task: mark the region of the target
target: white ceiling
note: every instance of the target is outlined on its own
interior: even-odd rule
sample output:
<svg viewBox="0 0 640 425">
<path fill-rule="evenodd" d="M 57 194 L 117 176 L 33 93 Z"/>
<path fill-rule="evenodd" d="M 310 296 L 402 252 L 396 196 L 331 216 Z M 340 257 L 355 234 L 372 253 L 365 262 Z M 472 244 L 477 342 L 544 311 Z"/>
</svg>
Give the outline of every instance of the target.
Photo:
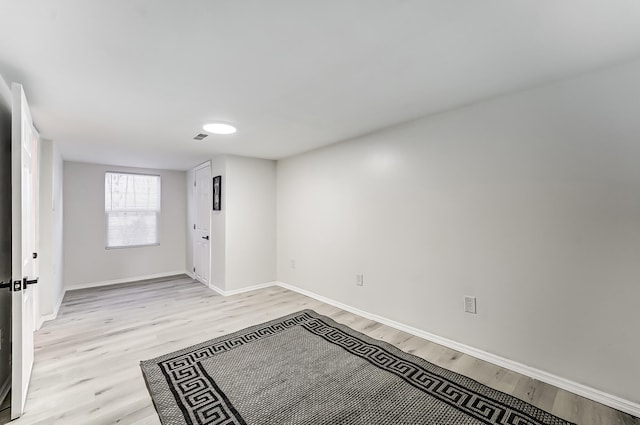
<svg viewBox="0 0 640 425">
<path fill-rule="evenodd" d="M 23 83 L 32 108 L 35 123 L 42 136 L 59 142 L 64 159 L 145 167 L 187 169 L 219 152 L 276 159 L 344 140 L 418 117 L 640 57 L 640 1 L 636 0 L 321 0 L 111 0 L 0 0 L 0 72 L 6 80 Z M 202 141 L 191 140 L 205 122 L 220 120 L 235 124 L 239 131 L 233 136 L 210 136 Z"/>
</svg>

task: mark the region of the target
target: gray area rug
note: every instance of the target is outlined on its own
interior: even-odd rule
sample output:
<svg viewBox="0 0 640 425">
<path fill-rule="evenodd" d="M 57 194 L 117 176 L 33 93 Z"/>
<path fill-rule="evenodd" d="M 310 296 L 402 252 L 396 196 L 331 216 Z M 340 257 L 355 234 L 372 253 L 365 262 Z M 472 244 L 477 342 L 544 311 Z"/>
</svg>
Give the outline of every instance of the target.
<svg viewBox="0 0 640 425">
<path fill-rule="evenodd" d="M 471 379 L 439 367 L 384 342 L 373 339 L 310 310 L 305 310 L 255 326 L 141 363 L 141 367 L 156 409 L 163 424 L 253 425 L 272 424 L 276 425 L 347 424 L 415 425 L 426 424 L 473 425 L 477 424 L 552 425 L 569 423 L 516 398 L 487 387 Z"/>
</svg>

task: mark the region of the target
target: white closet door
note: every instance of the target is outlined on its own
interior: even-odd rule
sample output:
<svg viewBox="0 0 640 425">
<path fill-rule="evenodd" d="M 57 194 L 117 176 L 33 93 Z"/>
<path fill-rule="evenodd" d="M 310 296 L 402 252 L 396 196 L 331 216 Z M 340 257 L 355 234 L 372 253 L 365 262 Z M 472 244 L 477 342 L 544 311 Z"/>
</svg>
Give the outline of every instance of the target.
<svg viewBox="0 0 640 425">
<path fill-rule="evenodd" d="M 34 302 L 36 288 L 32 285 L 37 282 L 37 250 L 38 212 L 37 203 L 38 191 L 37 180 L 38 166 L 37 162 L 38 134 L 33 126 L 31 115 L 22 86 L 18 84 L 13 84 L 12 125 L 12 279 L 12 379 L 11 414 L 12 419 L 20 417 L 23 413 L 33 365 L 34 351 L 33 333 L 34 329 Z"/>
</svg>

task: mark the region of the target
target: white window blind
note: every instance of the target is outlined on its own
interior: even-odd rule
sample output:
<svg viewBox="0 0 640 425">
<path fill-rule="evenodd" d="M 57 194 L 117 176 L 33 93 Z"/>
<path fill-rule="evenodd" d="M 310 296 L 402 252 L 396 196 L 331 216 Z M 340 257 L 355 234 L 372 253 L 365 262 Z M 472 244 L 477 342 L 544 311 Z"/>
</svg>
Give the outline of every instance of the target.
<svg viewBox="0 0 640 425">
<path fill-rule="evenodd" d="M 160 176 L 124 173 L 107 172 L 105 176 L 105 206 L 106 228 L 106 248 L 132 247 L 136 246 L 155 245 L 159 244 L 159 229 L 161 198 L 161 185 Z"/>
</svg>

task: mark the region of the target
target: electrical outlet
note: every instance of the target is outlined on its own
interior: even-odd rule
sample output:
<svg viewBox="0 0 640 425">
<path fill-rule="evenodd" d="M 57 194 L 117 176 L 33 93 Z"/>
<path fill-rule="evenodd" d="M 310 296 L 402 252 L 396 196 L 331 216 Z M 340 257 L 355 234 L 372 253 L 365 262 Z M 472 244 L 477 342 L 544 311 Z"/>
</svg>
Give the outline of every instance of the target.
<svg viewBox="0 0 640 425">
<path fill-rule="evenodd" d="M 476 305 L 476 297 L 469 296 L 465 296 L 464 299 L 464 311 L 468 313 L 475 314 L 477 314 Z"/>
<path fill-rule="evenodd" d="M 294 259 L 291 259 L 290 264 L 291 269 L 296 269 L 296 263 Z"/>
<path fill-rule="evenodd" d="M 363 274 L 356 274 L 356 285 L 358 286 L 362 286 L 364 285 Z"/>
</svg>

